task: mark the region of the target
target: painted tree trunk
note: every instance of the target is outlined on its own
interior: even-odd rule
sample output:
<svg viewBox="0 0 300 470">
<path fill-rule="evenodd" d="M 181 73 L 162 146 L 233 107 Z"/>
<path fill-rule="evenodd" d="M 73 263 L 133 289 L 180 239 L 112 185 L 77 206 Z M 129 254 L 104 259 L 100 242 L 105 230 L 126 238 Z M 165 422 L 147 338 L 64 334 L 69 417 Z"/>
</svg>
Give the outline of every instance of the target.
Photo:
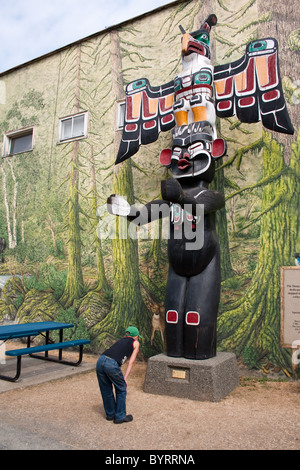
<svg viewBox="0 0 300 470">
<path fill-rule="evenodd" d="M 78 187 L 79 183 L 78 162 L 78 152 L 79 144 L 77 140 L 74 144 L 72 164 L 70 178 L 70 188 L 69 203 L 68 224 L 69 235 L 68 244 L 68 271 L 65 289 L 60 301 L 65 308 L 70 307 L 73 303 L 74 299 L 79 299 L 83 292 L 83 281 L 81 265 L 81 248 L 80 229 L 79 214 Z"/>
<path fill-rule="evenodd" d="M 221 266 L 221 278 L 223 282 L 225 280 L 233 275 L 233 271 L 231 263 L 229 244 L 229 240 L 227 226 L 226 207 L 216 212 L 216 227 L 220 246 Z M 223 168 L 218 169 L 221 165 L 222 162 L 216 162 L 216 173 L 212 184 L 212 188 L 224 194 L 224 172 Z"/>
<path fill-rule="evenodd" d="M 68 245 L 68 271 L 65 289 L 60 301 L 66 309 L 73 304 L 74 299 L 79 299 L 83 292 L 83 280 L 81 262 L 81 245 L 79 211 L 80 213 L 79 196 L 79 142 L 78 140 L 74 142 L 70 176 L 70 189 L 69 202 L 68 225 L 69 234 Z M 80 86 L 81 54 L 81 46 L 77 47 L 76 65 L 77 69 L 75 87 L 75 95 L 74 106 L 75 112 L 79 112 L 80 108 Z"/>
<path fill-rule="evenodd" d="M 153 240 L 151 244 L 151 247 L 147 256 L 148 259 L 153 259 L 154 265 L 156 269 L 159 269 L 159 265 L 162 257 L 161 243 L 162 239 L 162 219 L 152 223 L 154 223 L 155 224 L 153 236 Z"/>
<path fill-rule="evenodd" d="M 138 241 L 130 237 L 127 232 L 128 223 L 126 219 L 117 217 L 115 221 L 115 235 L 112 241 L 113 267 L 113 298 L 110 312 L 98 326 L 99 335 L 97 338 L 98 344 L 106 344 L 106 337 L 110 336 L 115 338 L 124 335 L 126 327 L 133 325 L 137 325 L 142 332 L 143 319 L 142 310 L 144 310 L 143 302 L 141 294 L 139 278 L 139 268 Z M 132 162 L 128 160 L 114 167 L 113 186 L 113 193 L 123 195 L 131 205 L 134 203 L 134 193 L 132 177 Z M 116 31 L 111 33 L 112 87 L 117 100 L 123 98 L 124 94 L 122 80 L 120 81 L 121 60 L 120 53 L 118 33 Z M 120 136 L 116 133 L 114 145 L 116 152 L 120 142 Z"/>
<path fill-rule="evenodd" d="M 102 252 L 101 240 L 97 233 L 97 209 L 98 205 L 97 200 L 97 190 L 95 169 L 95 165 L 93 151 L 93 146 L 91 149 L 91 168 L 92 196 L 93 226 L 93 230 L 95 234 L 95 239 L 94 239 L 96 254 L 97 279 L 97 285 L 95 290 L 99 291 L 102 289 L 106 290 L 109 288 L 106 277 L 104 264 Z"/>
</svg>

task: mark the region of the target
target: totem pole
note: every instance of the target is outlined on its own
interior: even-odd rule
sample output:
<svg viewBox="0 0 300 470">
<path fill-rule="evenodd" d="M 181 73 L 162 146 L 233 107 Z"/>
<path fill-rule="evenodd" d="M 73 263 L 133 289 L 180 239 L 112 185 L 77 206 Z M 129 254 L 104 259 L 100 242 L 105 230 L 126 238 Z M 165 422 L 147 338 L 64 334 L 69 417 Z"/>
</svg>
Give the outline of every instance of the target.
<svg viewBox="0 0 300 470">
<path fill-rule="evenodd" d="M 167 356 L 184 357 L 188 359 L 207 359 L 216 355 L 216 327 L 221 285 L 219 245 L 215 225 L 215 212 L 225 206 L 224 195 L 208 188 L 215 174 L 215 161 L 226 154 L 226 142 L 218 137 L 215 125 L 216 117 L 229 117 L 236 114 L 240 121 L 249 123 L 261 121 L 265 127 L 274 131 L 290 134 L 294 132 L 286 107 L 280 79 L 277 40 L 270 38 L 254 41 L 247 45 L 245 56 L 233 63 L 212 67 L 210 56 L 210 30 L 218 21 L 212 13 L 198 30 L 188 34 L 180 27 L 182 35 L 182 71 L 170 82 L 158 87 L 152 87 L 146 77 L 129 83 L 126 88 L 126 106 L 124 127 L 116 165 L 135 154 L 141 145 L 156 141 L 160 132 L 173 129 L 172 149 L 161 151 L 160 162 L 170 168 L 173 177 L 161 182 L 162 199 L 149 202 L 141 209 L 127 205 L 121 195 L 111 195 L 108 199 L 108 209 L 111 214 L 123 216 L 140 226 L 166 214 L 166 212 L 153 209 L 167 205 L 169 209 L 170 227 L 168 245 L 169 268 L 165 306 Z"/>
</svg>

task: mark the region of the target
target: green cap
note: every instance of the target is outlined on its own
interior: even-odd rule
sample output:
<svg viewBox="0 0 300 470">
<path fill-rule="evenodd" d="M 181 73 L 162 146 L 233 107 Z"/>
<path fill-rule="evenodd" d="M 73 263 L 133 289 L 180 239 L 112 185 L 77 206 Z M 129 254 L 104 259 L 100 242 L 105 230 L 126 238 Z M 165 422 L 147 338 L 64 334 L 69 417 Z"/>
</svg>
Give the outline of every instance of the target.
<svg viewBox="0 0 300 470">
<path fill-rule="evenodd" d="M 137 336 L 141 337 L 139 333 L 139 330 L 135 327 L 131 326 L 127 328 L 125 334 L 128 336 L 134 337 Z"/>
</svg>

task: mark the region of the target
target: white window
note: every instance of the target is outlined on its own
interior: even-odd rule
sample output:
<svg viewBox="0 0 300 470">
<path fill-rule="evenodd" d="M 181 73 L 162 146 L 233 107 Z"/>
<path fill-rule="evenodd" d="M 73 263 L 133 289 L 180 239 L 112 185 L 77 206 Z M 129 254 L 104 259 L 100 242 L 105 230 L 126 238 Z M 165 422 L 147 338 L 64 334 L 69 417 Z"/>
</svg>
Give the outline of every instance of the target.
<svg viewBox="0 0 300 470">
<path fill-rule="evenodd" d="M 87 136 L 88 120 L 88 112 L 82 113 L 60 119 L 59 136 L 59 142 L 63 142 L 75 139 L 84 138 Z"/>
<path fill-rule="evenodd" d="M 117 103 L 117 130 L 119 130 L 123 128 L 124 127 L 125 115 L 125 101 L 121 101 Z"/>
<path fill-rule="evenodd" d="M 9 156 L 21 153 L 26 152 L 32 151 L 33 147 L 33 128 L 28 128 L 16 131 L 7 133 L 4 137 L 3 148 L 3 156 Z"/>
</svg>

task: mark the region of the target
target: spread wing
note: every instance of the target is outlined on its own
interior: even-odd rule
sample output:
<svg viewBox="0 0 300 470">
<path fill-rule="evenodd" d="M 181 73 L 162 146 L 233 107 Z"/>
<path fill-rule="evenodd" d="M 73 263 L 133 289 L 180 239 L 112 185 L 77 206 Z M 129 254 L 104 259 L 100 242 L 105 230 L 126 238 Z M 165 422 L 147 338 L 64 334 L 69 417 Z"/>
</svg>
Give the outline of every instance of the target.
<svg viewBox="0 0 300 470">
<path fill-rule="evenodd" d="M 223 65 L 215 66 L 214 73 L 214 79 L 216 91 L 216 112 L 218 117 L 229 117 L 236 114 L 238 118 L 241 122 L 253 123 L 261 120 L 264 127 L 279 132 L 289 134 L 293 134 L 294 130 L 288 113 L 283 93 L 279 69 L 278 52 L 278 44 L 276 40 L 272 38 L 268 38 L 251 42 L 247 46 L 245 54 L 242 58 L 234 62 Z"/>
<path fill-rule="evenodd" d="M 147 79 L 143 78 L 130 83 L 126 86 L 126 95 L 124 125 L 123 129 L 122 138 L 116 160 L 116 164 L 121 162 L 132 156 L 138 151 L 141 144 L 148 144 L 157 140 L 160 132 L 169 130 L 176 125 L 173 111 L 174 91 L 174 80 L 168 83 L 158 87 L 152 87 Z"/>
</svg>

